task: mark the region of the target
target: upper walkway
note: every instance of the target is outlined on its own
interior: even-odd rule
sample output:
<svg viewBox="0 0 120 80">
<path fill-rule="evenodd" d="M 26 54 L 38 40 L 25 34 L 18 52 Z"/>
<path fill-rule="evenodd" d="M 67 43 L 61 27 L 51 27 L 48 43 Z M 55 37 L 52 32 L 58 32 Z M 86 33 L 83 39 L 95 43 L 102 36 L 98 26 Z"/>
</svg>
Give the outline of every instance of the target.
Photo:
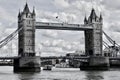
<svg viewBox="0 0 120 80">
<path fill-rule="evenodd" d="M 37 30 L 38 29 L 49 29 L 62 30 L 77 30 L 78 31 L 83 30 L 81 31 L 88 30 L 92 30 L 93 29 L 92 26 L 81 24 L 75 24 L 61 23 L 51 23 L 47 22 L 49 23 L 45 22 L 36 22 L 35 26 Z"/>
</svg>

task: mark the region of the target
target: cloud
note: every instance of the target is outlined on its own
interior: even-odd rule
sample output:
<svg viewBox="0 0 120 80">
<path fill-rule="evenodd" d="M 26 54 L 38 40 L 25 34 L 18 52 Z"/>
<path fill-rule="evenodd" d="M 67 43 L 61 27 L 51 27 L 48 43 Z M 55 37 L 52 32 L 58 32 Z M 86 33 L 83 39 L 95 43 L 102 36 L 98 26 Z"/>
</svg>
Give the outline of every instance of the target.
<svg viewBox="0 0 120 80">
<path fill-rule="evenodd" d="M 46 30 L 45 32 L 41 34 L 43 36 L 49 38 L 53 38 L 54 39 L 58 37 L 58 35 L 57 31 L 54 31 L 54 32 L 51 30 Z"/>
<path fill-rule="evenodd" d="M 54 0 L 53 4 L 54 2 L 54 5 L 58 8 L 65 8 L 69 7 L 69 4 L 68 0 Z"/>
<path fill-rule="evenodd" d="M 77 43 L 76 41 L 72 42 L 67 41 L 60 39 L 56 39 L 58 40 L 52 40 L 54 41 L 47 40 L 43 42 L 41 42 L 41 47 L 42 45 L 41 51 L 42 53 L 46 52 L 47 53 L 51 52 L 49 53 L 56 53 L 57 57 L 59 54 L 64 54 L 64 55 L 69 52 L 73 52 L 78 50 L 82 50 L 83 52 L 84 48 L 83 50 L 84 45 L 80 45 L 80 44 L 79 40 Z M 54 54 L 54 56 L 55 56 L 55 55 Z"/>
<path fill-rule="evenodd" d="M 106 6 L 106 8 L 113 10 L 118 10 L 120 7 L 119 2 L 120 4 L 120 0 L 114 0 L 116 1 L 110 0 L 104 0 L 106 1 L 101 1 L 101 5 L 102 4 Z"/>
<path fill-rule="evenodd" d="M 49 22 L 47 21 L 52 22 L 56 22 L 57 18 L 56 20 L 56 16 L 58 16 L 58 13 L 56 12 L 44 11 L 39 11 L 38 9 L 37 14 L 38 12 L 37 17 L 37 21 L 45 22 Z"/>
</svg>

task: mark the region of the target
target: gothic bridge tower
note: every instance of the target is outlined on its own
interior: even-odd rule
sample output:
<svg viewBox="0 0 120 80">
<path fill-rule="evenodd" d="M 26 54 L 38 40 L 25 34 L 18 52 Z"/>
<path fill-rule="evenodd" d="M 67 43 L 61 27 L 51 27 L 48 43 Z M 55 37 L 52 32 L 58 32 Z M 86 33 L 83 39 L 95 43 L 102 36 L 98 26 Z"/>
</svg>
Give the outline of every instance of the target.
<svg viewBox="0 0 120 80">
<path fill-rule="evenodd" d="M 85 49 L 86 55 L 93 55 L 97 56 L 98 55 L 102 55 L 102 26 L 103 22 L 102 24 L 103 19 L 101 13 L 99 17 L 97 16 L 94 9 L 92 9 L 90 16 L 89 15 L 88 20 L 85 15 L 84 23 L 85 25 L 89 25 L 93 27 L 93 30 L 85 30 Z"/>
<path fill-rule="evenodd" d="M 102 16 L 101 14 L 100 17 L 97 16 L 94 9 L 92 9 L 90 16 L 89 15 L 88 20 L 85 16 L 84 23 L 86 25 L 88 25 L 93 27 L 93 29 L 91 30 L 85 30 L 85 52 L 88 57 L 89 55 L 88 62 L 86 63 L 82 62 L 80 66 L 80 69 L 83 70 L 108 70 L 110 65 L 109 64 L 109 58 L 102 56 L 102 41 L 103 43 L 102 38 L 102 19 L 103 21 Z"/>
<path fill-rule="evenodd" d="M 33 8 L 33 12 L 30 12 L 29 8 L 27 4 L 27 2 L 25 6 L 25 7 L 23 11 L 24 12 L 19 12 L 18 17 L 18 28 L 21 28 L 22 26 L 22 30 L 19 32 L 18 39 L 19 37 L 18 41 L 19 40 L 18 42 L 19 48 L 18 52 L 19 56 L 35 56 L 35 11 Z"/>
<path fill-rule="evenodd" d="M 26 4 L 22 12 L 19 12 L 18 17 L 18 28 L 22 28 L 22 29 L 18 34 L 18 55 L 20 58 L 14 60 L 14 71 L 17 72 L 25 72 L 23 71 L 33 72 L 40 71 L 40 57 L 37 57 L 35 54 L 35 16 L 36 16 L 34 8 L 32 12 L 30 10 L 27 3 Z"/>
</svg>

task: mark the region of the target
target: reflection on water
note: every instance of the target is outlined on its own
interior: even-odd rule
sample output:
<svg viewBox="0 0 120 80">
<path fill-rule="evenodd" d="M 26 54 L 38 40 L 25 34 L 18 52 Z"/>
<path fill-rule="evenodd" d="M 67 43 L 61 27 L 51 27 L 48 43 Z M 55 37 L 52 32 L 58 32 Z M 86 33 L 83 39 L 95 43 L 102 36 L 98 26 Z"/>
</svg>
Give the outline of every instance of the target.
<svg viewBox="0 0 120 80">
<path fill-rule="evenodd" d="M 88 71 L 90 72 L 86 72 L 85 76 L 86 74 L 86 80 L 103 80 L 104 78 L 103 72 L 97 71 Z"/>
<path fill-rule="evenodd" d="M 19 80 L 34 80 L 35 73 L 16 73 L 19 75 L 17 75 Z"/>
<path fill-rule="evenodd" d="M 42 71 L 39 73 L 13 73 L 13 68 L 10 66 L 0 66 L 0 80 L 119 80 L 120 78 L 119 73 L 120 75 L 120 69 L 114 69 L 107 71 L 80 71 L 79 69 L 75 68 L 65 68 L 67 69 L 63 68 L 57 69 L 50 71 Z"/>
</svg>

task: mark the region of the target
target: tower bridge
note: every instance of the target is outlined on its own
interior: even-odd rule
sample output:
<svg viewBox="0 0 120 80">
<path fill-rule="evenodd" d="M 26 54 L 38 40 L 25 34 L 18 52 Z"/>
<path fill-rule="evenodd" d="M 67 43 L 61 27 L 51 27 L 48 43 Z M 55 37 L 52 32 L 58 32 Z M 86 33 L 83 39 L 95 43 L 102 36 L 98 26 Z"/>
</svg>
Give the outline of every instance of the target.
<svg viewBox="0 0 120 80">
<path fill-rule="evenodd" d="M 107 70 L 109 67 L 109 59 L 111 58 L 104 57 L 103 54 L 102 45 L 103 47 L 103 37 L 102 39 L 103 32 L 102 28 L 103 24 L 103 20 L 102 15 L 98 16 L 97 15 L 95 12 L 94 8 L 92 9 L 89 17 L 87 19 L 86 15 L 84 19 L 84 24 L 74 24 L 62 23 L 58 23 L 40 22 L 36 22 L 36 14 L 34 8 L 32 12 L 30 11 L 27 2 L 23 10 L 24 11 L 19 12 L 18 17 L 18 27 L 17 31 L 16 31 L 11 34 L 6 38 L 2 41 L 0 43 L 0 47 L 2 47 L 6 44 L 15 36 L 14 33 L 15 35 L 18 31 L 18 57 L 14 58 L 14 71 L 17 72 L 24 72 L 22 71 L 31 72 L 39 72 L 40 70 L 40 57 L 36 56 L 35 49 L 35 33 L 36 29 L 42 29 L 65 30 L 80 31 L 84 31 L 85 41 L 85 55 L 88 57 L 84 57 L 85 59 L 87 58 L 88 60 L 87 64 L 86 62 L 81 64 L 80 69 L 85 70 L 92 69 L 90 70 L 98 69 L 103 70 Z M 2 59 L 1 57 L 0 59 Z"/>
<path fill-rule="evenodd" d="M 87 66 L 85 65 L 84 67 L 84 62 L 81 68 L 86 67 L 87 70 L 90 66 L 91 69 L 94 69 L 94 65 L 96 67 L 100 67 L 97 65 L 104 65 L 105 69 L 107 69 L 108 65 L 108 59 L 104 57 L 102 57 L 102 38 L 102 15 L 99 16 L 99 18 L 96 14 L 94 9 L 92 9 L 90 16 L 89 15 L 88 20 L 85 16 L 84 23 L 85 24 L 76 24 L 58 23 L 50 23 L 36 22 L 36 14 L 34 8 L 32 12 L 30 11 L 27 2 L 25 6 L 25 7 L 22 12 L 19 12 L 18 17 L 18 29 L 21 28 L 22 28 L 18 34 L 18 39 L 19 37 L 18 44 L 18 55 L 21 57 L 17 59 L 14 59 L 14 70 L 15 72 L 20 71 L 40 71 L 40 58 L 36 57 L 35 48 L 35 30 L 38 29 L 47 29 L 64 30 L 71 30 L 80 31 L 84 31 L 85 37 L 85 54 L 88 56 L 93 56 L 91 57 L 90 57 L 90 61 L 89 61 Z M 88 65 L 91 64 L 93 65 Z M 101 57 L 98 57 L 99 56 Z"/>
</svg>

